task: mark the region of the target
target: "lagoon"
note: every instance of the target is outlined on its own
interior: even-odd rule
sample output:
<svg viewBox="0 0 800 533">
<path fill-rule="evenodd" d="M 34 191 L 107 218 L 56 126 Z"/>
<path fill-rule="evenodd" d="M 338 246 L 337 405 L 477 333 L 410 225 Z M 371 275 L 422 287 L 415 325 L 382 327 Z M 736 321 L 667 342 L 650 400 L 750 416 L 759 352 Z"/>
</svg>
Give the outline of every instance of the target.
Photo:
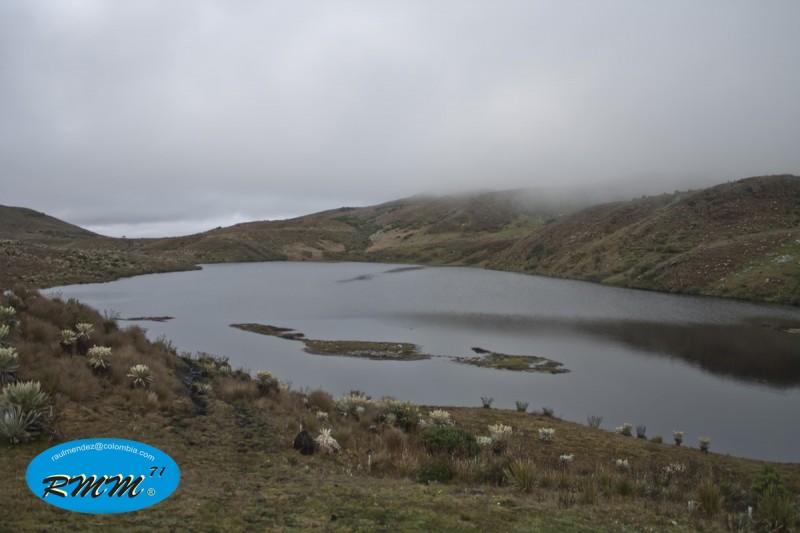
<svg viewBox="0 0 800 533">
<path fill-rule="evenodd" d="M 233 367 L 269 371 L 298 389 L 322 388 L 337 396 L 356 388 L 376 397 L 388 395 L 422 404 L 480 406 L 482 396 L 494 398 L 493 408 L 513 409 L 516 400 L 529 402 L 532 410 L 550 406 L 562 418 L 584 423 L 588 415 L 603 416 L 602 428 L 612 431 L 625 422 L 646 425 L 648 437 L 660 434 L 671 443 L 673 430 L 684 430 L 684 445 L 696 447 L 699 436 L 711 436 L 711 451 L 780 462 L 800 462 L 800 336 L 785 331 L 800 327 L 800 308 L 624 289 L 588 283 L 469 268 L 353 263 L 274 263 L 204 265 L 203 270 L 142 276 L 105 283 L 50 288 L 48 294 L 77 299 L 96 308 L 128 317 L 173 316 L 168 322 L 132 322 L 146 329 L 151 340 L 164 336 L 181 350 L 228 356 Z M 304 352 L 302 343 L 230 328 L 232 323 L 258 323 L 294 329 L 313 339 L 409 342 L 417 345 L 433 358 L 416 361 L 385 361 L 314 355 Z M 456 362 L 454 357 L 473 356 L 472 346 L 508 354 L 542 356 L 562 363 L 571 372 L 553 375 L 474 367 Z"/>
</svg>

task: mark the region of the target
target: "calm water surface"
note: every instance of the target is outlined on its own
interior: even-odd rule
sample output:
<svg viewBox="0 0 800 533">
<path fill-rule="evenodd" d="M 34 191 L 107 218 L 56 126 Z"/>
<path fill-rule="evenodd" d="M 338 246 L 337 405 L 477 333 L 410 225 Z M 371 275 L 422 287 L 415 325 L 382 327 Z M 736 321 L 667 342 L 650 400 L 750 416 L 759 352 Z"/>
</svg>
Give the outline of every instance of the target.
<svg viewBox="0 0 800 533">
<path fill-rule="evenodd" d="M 234 366 L 271 371 L 297 389 L 319 387 L 340 396 L 355 388 L 377 397 L 388 395 L 422 404 L 478 406 L 482 395 L 495 398 L 493 407 L 514 409 L 514 400 L 530 401 L 531 410 L 549 406 L 564 418 L 584 423 L 588 415 L 604 416 L 603 427 L 611 430 L 625 422 L 647 425 L 647 436 L 660 434 L 670 443 L 673 430 L 684 430 L 684 443 L 696 448 L 699 435 L 711 436 L 713 451 L 776 461 L 800 462 L 800 336 L 781 332 L 780 327 L 800 327 L 800 308 L 635 291 L 579 282 L 467 268 L 418 268 L 380 264 L 257 263 L 206 266 L 200 271 L 142 276 L 109 283 L 60 287 L 50 291 L 126 317 L 171 315 L 174 319 L 164 323 L 141 322 L 151 339 L 164 335 L 182 351 L 201 351 L 228 356 Z M 416 362 L 375 361 L 305 354 L 302 343 L 249 333 L 228 326 L 238 322 L 254 322 L 296 329 L 313 339 L 415 342 L 427 353 L 443 356 Z M 572 372 L 559 375 L 522 373 L 473 367 L 451 361 L 453 356 L 472 356 L 472 346 L 509 354 L 540 355 L 562 362 Z"/>
</svg>

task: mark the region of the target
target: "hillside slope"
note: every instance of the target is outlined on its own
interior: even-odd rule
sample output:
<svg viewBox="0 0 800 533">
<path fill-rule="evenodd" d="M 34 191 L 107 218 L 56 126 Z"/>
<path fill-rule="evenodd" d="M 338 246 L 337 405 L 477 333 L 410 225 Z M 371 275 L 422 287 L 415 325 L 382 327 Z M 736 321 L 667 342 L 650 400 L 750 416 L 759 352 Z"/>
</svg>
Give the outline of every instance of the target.
<svg viewBox="0 0 800 533">
<path fill-rule="evenodd" d="M 184 237 L 157 239 L 116 239 L 100 236 L 28 210 L 0 207 L 0 285 L 9 287 L 21 282 L 36 286 L 106 280 L 143 273 L 190 269 L 201 263 L 289 260 L 294 261 L 363 261 L 474 266 L 591 281 L 644 289 L 800 304 L 800 177 L 785 175 L 748 178 L 697 191 L 680 192 L 588 207 L 549 199 L 537 190 L 485 192 L 435 198 L 414 197 L 369 207 L 346 207 L 287 220 L 244 223 Z"/>
<path fill-rule="evenodd" d="M 489 267 L 664 291 L 735 297 L 800 304 L 800 178 L 793 176 L 771 176 L 745 179 L 694 192 L 673 194 L 593 207 L 562 219 L 516 242 L 489 262 Z"/>
<path fill-rule="evenodd" d="M 87 230 L 39 212 L 30 209 L 18 207 L 12 207 L 0 205 L 0 228 L 2 228 L 2 238 L 32 242 L 46 242 L 53 243 L 57 242 L 68 243 L 78 239 L 85 239 L 99 236 Z"/>
<path fill-rule="evenodd" d="M 192 269 L 196 263 L 179 259 L 179 254 L 158 254 L 143 248 L 141 241 L 105 237 L 30 209 L 15 207 L 0 206 L 0 288 L 10 288 L 19 284 L 40 287 L 74 283 L 106 281 L 126 276 L 155 272 Z"/>
</svg>

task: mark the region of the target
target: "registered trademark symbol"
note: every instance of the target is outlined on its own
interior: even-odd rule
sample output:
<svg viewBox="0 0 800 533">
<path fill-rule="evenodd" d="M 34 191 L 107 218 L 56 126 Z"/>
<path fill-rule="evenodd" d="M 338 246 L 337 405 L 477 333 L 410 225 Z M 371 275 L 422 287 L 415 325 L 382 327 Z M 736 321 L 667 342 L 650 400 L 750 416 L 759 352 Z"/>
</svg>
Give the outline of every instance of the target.
<svg viewBox="0 0 800 533">
<path fill-rule="evenodd" d="M 157 491 L 153 488 L 149 488 L 147 491 L 147 495 L 150 496 L 154 496 L 156 492 Z"/>
</svg>

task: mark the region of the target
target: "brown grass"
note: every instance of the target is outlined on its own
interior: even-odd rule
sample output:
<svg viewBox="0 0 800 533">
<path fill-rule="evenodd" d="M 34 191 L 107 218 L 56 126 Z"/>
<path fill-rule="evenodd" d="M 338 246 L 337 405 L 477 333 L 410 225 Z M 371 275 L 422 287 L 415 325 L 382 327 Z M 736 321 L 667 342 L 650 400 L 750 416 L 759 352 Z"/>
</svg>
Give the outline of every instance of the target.
<svg viewBox="0 0 800 533">
<path fill-rule="evenodd" d="M 329 392 L 317 389 L 308 393 L 307 397 L 309 408 L 328 413 L 332 413 L 335 409 L 335 402 L 332 396 Z"/>
</svg>

